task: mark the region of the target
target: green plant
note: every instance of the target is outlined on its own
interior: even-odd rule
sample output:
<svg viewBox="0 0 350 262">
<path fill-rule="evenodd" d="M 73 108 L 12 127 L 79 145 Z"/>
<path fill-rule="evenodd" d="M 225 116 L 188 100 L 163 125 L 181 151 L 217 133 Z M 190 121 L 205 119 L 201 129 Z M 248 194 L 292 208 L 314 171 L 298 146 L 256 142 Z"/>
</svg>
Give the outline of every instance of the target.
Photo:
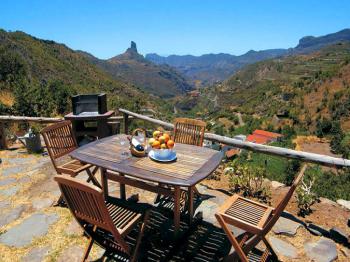
<svg viewBox="0 0 350 262">
<path fill-rule="evenodd" d="M 313 187 L 316 180 L 316 176 L 315 175 L 311 175 L 308 179 L 303 178 L 301 182 L 301 185 L 299 185 L 296 191 L 296 197 L 299 210 L 299 215 L 303 216 L 303 217 L 311 213 L 312 212 L 311 207 L 316 201 L 318 199 L 317 195 L 313 192 Z"/>
<path fill-rule="evenodd" d="M 300 161 L 293 159 L 294 160 L 289 160 L 285 170 L 285 179 L 284 183 L 288 186 L 289 186 L 293 183 L 295 176 L 299 170 L 301 165 L 300 162 Z"/>
<path fill-rule="evenodd" d="M 259 168 L 250 166 L 246 164 L 238 164 L 238 161 L 232 164 L 231 169 L 229 169 L 227 173 L 230 177 L 230 187 L 233 192 L 237 192 L 241 193 L 244 197 L 252 197 L 257 198 L 265 202 L 269 199 L 269 188 L 264 184 L 264 180 L 266 176 L 266 172 L 265 168 Z"/>
<path fill-rule="evenodd" d="M 35 123 L 31 125 L 30 128 L 33 134 L 38 135 L 39 135 L 42 128 L 41 127 L 39 124 L 35 124 Z"/>
</svg>

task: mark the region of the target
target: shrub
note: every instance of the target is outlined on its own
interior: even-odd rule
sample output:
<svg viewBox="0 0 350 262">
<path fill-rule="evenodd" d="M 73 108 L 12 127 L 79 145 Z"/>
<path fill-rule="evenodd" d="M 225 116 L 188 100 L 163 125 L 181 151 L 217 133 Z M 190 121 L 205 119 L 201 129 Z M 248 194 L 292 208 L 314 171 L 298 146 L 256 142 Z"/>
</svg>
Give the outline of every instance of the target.
<svg viewBox="0 0 350 262">
<path fill-rule="evenodd" d="M 252 197 L 257 198 L 265 202 L 269 199 L 269 192 L 268 188 L 264 184 L 264 179 L 266 176 L 266 169 L 262 168 L 253 167 L 246 164 L 239 164 L 237 162 L 232 165 L 232 169 L 228 173 L 230 176 L 230 187 L 233 192 L 237 192 L 241 193 L 244 197 Z"/>
<path fill-rule="evenodd" d="M 304 216 L 309 214 L 312 212 L 311 207 L 316 201 L 318 199 L 317 195 L 313 192 L 313 187 L 316 180 L 316 178 L 315 174 L 313 174 L 307 179 L 304 177 L 301 182 L 301 185 L 299 185 L 296 191 L 296 197 L 299 210 L 299 215 Z"/>
<path fill-rule="evenodd" d="M 284 183 L 289 186 L 293 183 L 295 176 L 298 172 L 300 169 L 300 165 L 301 167 L 300 161 L 296 160 L 289 160 L 285 170 L 285 179 Z"/>
</svg>

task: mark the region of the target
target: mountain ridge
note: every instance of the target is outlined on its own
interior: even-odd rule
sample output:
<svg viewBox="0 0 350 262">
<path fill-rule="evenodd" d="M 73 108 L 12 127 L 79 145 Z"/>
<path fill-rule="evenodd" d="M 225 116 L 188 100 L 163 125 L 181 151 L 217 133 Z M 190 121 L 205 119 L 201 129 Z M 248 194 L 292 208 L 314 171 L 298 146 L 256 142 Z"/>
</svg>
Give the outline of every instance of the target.
<svg viewBox="0 0 350 262">
<path fill-rule="evenodd" d="M 157 64 L 167 64 L 176 68 L 190 79 L 191 83 L 199 87 L 210 85 L 216 82 L 224 80 L 237 71 L 247 65 L 264 60 L 284 56 L 296 54 L 306 54 L 316 51 L 325 46 L 333 44 L 340 41 L 350 41 L 350 29 L 342 29 L 344 30 L 318 37 L 308 36 L 301 38 L 297 46 L 293 48 L 283 49 L 270 49 L 257 51 L 251 50 L 241 55 L 234 55 L 222 53 L 216 54 L 205 54 L 200 56 L 186 55 L 182 56 L 178 55 L 160 56 L 154 53 L 146 54 L 145 58 Z"/>
</svg>

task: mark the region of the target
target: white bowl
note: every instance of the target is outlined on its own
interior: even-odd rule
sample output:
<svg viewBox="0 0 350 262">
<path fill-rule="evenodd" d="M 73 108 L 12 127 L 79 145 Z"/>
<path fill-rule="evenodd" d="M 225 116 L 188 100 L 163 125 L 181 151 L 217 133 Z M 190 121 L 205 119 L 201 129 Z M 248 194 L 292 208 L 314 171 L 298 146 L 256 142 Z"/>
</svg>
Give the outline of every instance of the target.
<svg viewBox="0 0 350 262">
<path fill-rule="evenodd" d="M 169 157 L 173 156 L 174 152 L 175 152 L 174 149 L 152 149 L 154 152 L 154 157 L 158 159 L 168 159 Z"/>
</svg>

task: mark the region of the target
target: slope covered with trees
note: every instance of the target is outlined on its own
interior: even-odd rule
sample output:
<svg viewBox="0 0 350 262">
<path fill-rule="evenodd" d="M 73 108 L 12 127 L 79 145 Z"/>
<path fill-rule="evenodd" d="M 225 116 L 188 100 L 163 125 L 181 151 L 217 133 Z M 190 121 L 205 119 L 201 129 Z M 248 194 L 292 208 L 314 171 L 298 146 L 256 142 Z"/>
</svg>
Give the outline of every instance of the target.
<svg viewBox="0 0 350 262">
<path fill-rule="evenodd" d="M 282 126 L 276 123 L 283 123 L 284 127 L 289 126 L 298 134 L 314 134 L 320 137 L 330 137 L 333 151 L 349 156 L 350 126 L 350 43 L 344 42 L 329 46 L 317 52 L 306 55 L 295 55 L 282 58 L 263 61 L 250 65 L 239 71 L 223 83 L 203 89 L 195 102 L 191 99 L 188 103 L 193 106 L 188 112 L 193 115 L 201 115 L 202 117 L 225 116 L 238 112 L 242 113 L 246 123 L 250 127 L 271 129 Z M 243 130 L 237 129 L 230 133 L 235 134 Z"/>
<path fill-rule="evenodd" d="M 96 93 L 107 92 L 110 108 L 115 108 L 121 106 L 133 109 L 147 104 L 151 107 L 155 105 L 146 101 L 152 101 L 144 92 L 125 82 L 119 81 L 115 79 L 94 65 L 80 53 L 72 50 L 66 46 L 52 41 L 38 39 L 22 32 L 7 32 L 0 29 L 0 112 L 32 116 L 52 116 L 69 111 L 69 97 L 74 94 L 81 93 Z"/>
</svg>

